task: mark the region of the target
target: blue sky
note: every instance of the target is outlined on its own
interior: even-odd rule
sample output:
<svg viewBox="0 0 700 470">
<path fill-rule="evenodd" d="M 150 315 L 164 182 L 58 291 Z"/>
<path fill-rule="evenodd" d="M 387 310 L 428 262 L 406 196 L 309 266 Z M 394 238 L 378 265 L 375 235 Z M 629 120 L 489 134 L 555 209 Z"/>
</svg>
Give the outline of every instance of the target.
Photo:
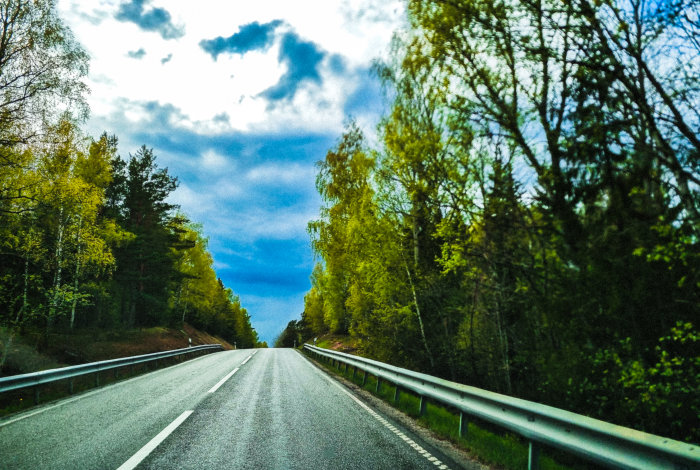
<svg viewBox="0 0 700 470">
<path fill-rule="evenodd" d="M 189 0 L 58 0 L 59 12 L 92 57 L 89 79 L 91 116 L 85 128 L 94 137 L 105 131 L 118 136 L 120 154 L 126 157 L 144 144 L 154 149 L 160 165 L 179 177 L 180 186 L 171 197 L 193 221 L 202 223 L 219 277 L 240 296 L 262 340 L 271 342 L 290 320 L 300 316 L 314 261 L 306 228 L 308 221 L 316 217 L 321 202 L 315 188 L 316 164 L 337 141 L 350 115 L 370 134 L 374 131 L 384 104 L 378 83 L 370 71 L 373 60 L 387 56 L 392 33 L 405 24 L 403 2 L 390 0 L 263 0 L 251 1 Z"/>
</svg>

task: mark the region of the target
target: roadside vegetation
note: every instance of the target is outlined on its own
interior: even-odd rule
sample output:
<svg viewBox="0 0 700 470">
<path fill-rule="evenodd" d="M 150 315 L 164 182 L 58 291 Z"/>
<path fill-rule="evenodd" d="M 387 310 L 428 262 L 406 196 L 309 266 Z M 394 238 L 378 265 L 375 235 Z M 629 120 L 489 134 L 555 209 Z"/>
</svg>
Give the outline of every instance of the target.
<svg viewBox="0 0 700 470">
<path fill-rule="evenodd" d="M 0 203 L 0 325 L 7 331 L 0 344 L 0 376 L 15 338 L 21 336 L 40 351 L 61 347 L 51 340 L 58 335 L 92 331 L 117 331 L 160 326 L 182 329 L 186 322 L 243 348 L 261 345 L 248 315 L 236 295 L 217 278 L 201 226 L 189 220 L 169 198 L 178 185 L 177 178 L 157 164 L 155 152 L 145 145 L 124 157 L 120 155 L 116 135 L 86 136 L 80 127 L 87 114 L 84 80 L 88 69 L 88 55 L 57 16 L 54 0 L 7 0 L 0 5 Z"/>
<path fill-rule="evenodd" d="M 700 365 L 698 320 L 700 316 L 700 31 L 697 1 L 639 2 L 620 0 L 532 1 L 488 0 L 466 1 L 407 0 L 409 25 L 396 33 L 391 59 L 374 67 L 385 86 L 389 108 L 378 128 L 378 139 L 368 139 L 354 121 L 318 165 L 317 187 L 324 204 L 308 226 L 317 260 L 301 319 L 290 327 L 306 339 L 327 333 L 349 335 L 365 356 L 470 385 L 558 407 L 682 441 L 700 442 Z"/>
</svg>

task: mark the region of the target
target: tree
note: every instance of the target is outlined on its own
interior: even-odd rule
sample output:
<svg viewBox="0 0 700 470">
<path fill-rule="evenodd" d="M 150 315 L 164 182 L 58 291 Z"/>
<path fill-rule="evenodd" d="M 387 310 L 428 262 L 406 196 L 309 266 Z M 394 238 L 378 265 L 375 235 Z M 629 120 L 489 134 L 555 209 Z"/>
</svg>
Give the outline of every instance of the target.
<svg viewBox="0 0 700 470">
<path fill-rule="evenodd" d="M 304 323 L 301 319 L 300 321 L 294 320 L 290 321 L 285 329 L 276 339 L 274 345 L 275 348 L 291 348 L 300 346 L 304 340 L 310 336 L 309 332 L 306 328 Z"/>
<path fill-rule="evenodd" d="M 173 218 L 174 205 L 166 202 L 167 197 L 177 186 L 177 178 L 171 177 L 166 169 L 159 169 L 152 150 L 143 145 L 129 160 L 128 164 L 117 158 L 114 166 L 115 174 L 108 192 L 108 208 L 115 211 L 121 226 L 134 235 L 133 240 L 115 249 L 117 268 L 115 274 L 116 290 L 115 294 L 120 301 L 120 309 L 123 322 L 128 326 L 159 323 L 167 320 L 170 281 L 175 273 L 174 260 L 170 250 L 178 238 L 169 225 Z"/>
<path fill-rule="evenodd" d="M 37 210 L 47 223 L 42 228 L 45 232 L 45 246 L 50 247 L 53 254 L 47 261 L 52 280 L 47 292 L 47 318 L 50 325 L 56 318 L 70 315 L 70 328 L 74 328 L 78 304 L 86 305 L 89 295 L 82 291 L 82 283 L 85 273 L 92 268 L 99 271 L 112 269 L 114 259 L 97 221 L 104 194 L 104 190 L 110 179 L 109 154 L 101 155 L 93 150 L 90 154 L 85 155 L 81 136 L 74 124 L 63 119 L 55 130 L 55 142 L 45 150 L 40 161 L 39 171 L 43 181 L 41 199 Z"/>
<path fill-rule="evenodd" d="M 336 148 L 329 151 L 324 161 L 319 162 L 319 172 L 316 183 L 319 192 L 328 205 L 322 211 L 322 218 L 309 223 L 309 230 L 314 238 L 313 247 L 325 259 L 325 274 L 322 281 L 328 285 L 323 294 L 324 311 L 324 322 L 332 332 L 347 332 L 350 325 L 350 318 L 345 305 L 349 286 L 348 282 L 354 260 L 352 253 L 358 248 L 357 241 L 350 238 L 349 227 L 353 227 L 353 219 L 360 216 L 364 202 L 370 191 L 370 172 L 375 160 L 368 156 L 364 147 L 364 137 L 355 123 L 350 123 Z"/>
<path fill-rule="evenodd" d="M 328 329 L 324 321 L 324 306 L 322 294 L 324 273 L 322 264 L 317 263 L 314 268 L 311 278 L 312 288 L 304 297 L 304 311 L 302 314 L 302 322 L 309 327 L 314 334 L 324 334 Z"/>
<path fill-rule="evenodd" d="M 19 143 L 28 143 L 40 135 L 44 124 L 53 121 L 54 117 L 67 110 L 73 111 L 79 116 L 85 116 L 88 110 L 83 97 L 88 88 L 81 81 L 88 73 L 88 55 L 74 39 L 70 31 L 61 21 L 55 10 L 55 0 L 5 0 L 0 7 L 0 146 L 7 147 Z M 11 164 L 2 153 L 0 164 Z"/>
<path fill-rule="evenodd" d="M 618 422 L 647 430 L 670 429 L 677 438 L 689 438 L 681 429 L 694 429 L 693 419 L 680 418 L 670 397 L 683 397 L 692 387 L 697 362 L 681 344 L 695 339 L 700 291 L 698 230 L 700 96 L 697 0 L 675 2 L 508 0 L 409 0 L 410 28 L 397 34 L 390 64 L 375 67 L 390 93 L 391 109 L 380 125 L 380 149 L 355 151 L 347 133 L 321 166 L 318 188 L 324 200 L 320 221 L 311 223 L 314 247 L 324 263 L 315 269 L 302 320 L 316 326 L 320 317 L 333 331 L 337 317 L 345 320 L 365 355 L 576 411 L 617 416 Z M 356 154 L 373 156 L 365 172 L 353 172 Z M 659 336 L 675 344 L 669 353 L 659 344 Z M 619 391 L 639 395 L 639 400 L 628 400 Z M 592 406 L 599 399 L 611 405 Z"/>
</svg>

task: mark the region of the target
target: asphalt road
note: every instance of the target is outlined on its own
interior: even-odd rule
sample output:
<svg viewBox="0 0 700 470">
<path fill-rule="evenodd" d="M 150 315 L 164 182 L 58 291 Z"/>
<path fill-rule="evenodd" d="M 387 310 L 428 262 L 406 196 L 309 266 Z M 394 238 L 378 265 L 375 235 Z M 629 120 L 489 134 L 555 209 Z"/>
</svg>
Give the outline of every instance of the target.
<svg viewBox="0 0 700 470">
<path fill-rule="evenodd" d="M 0 469 L 129 469 L 133 468 L 198 469 L 368 469 L 461 468 L 459 463 L 451 460 L 434 447 L 364 403 L 296 351 L 287 349 L 229 351 L 212 354 L 38 408 L 0 421 Z"/>
</svg>

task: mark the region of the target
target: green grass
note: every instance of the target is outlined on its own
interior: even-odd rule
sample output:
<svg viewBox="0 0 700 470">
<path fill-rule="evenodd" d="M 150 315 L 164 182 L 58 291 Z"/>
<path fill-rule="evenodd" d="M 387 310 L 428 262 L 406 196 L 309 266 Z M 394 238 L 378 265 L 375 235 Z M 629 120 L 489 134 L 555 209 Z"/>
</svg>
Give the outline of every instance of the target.
<svg viewBox="0 0 700 470">
<path fill-rule="evenodd" d="M 383 381 L 378 393 L 376 390 L 377 378 L 368 374 L 366 383 L 362 386 L 363 372 L 358 370 L 353 379 L 353 367 L 345 368 L 344 364 L 338 367 L 309 355 L 313 359 L 328 370 L 353 382 L 418 421 L 422 425 L 467 451 L 476 458 L 485 463 L 507 469 L 519 470 L 528 467 L 529 444 L 518 436 L 506 432 L 502 432 L 487 423 L 480 423 L 473 420 L 468 423 L 468 429 L 465 437 L 459 437 L 459 413 L 438 404 L 427 402 L 425 415 L 421 416 L 419 412 L 420 398 L 408 391 L 400 390 L 398 403 L 394 401 L 396 387 L 393 384 Z M 587 469 L 596 468 L 591 464 L 580 460 L 575 457 L 544 448 L 540 451 L 540 470 L 558 470 Z"/>
<path fill-rule="evenodd" d="M 318 341 L 316 345 L 318 347 L 328 349 L 329 347 L 333 342 L 332 340 L 328 339 L 324 339 L 319 341 Z"/>
</svg>

